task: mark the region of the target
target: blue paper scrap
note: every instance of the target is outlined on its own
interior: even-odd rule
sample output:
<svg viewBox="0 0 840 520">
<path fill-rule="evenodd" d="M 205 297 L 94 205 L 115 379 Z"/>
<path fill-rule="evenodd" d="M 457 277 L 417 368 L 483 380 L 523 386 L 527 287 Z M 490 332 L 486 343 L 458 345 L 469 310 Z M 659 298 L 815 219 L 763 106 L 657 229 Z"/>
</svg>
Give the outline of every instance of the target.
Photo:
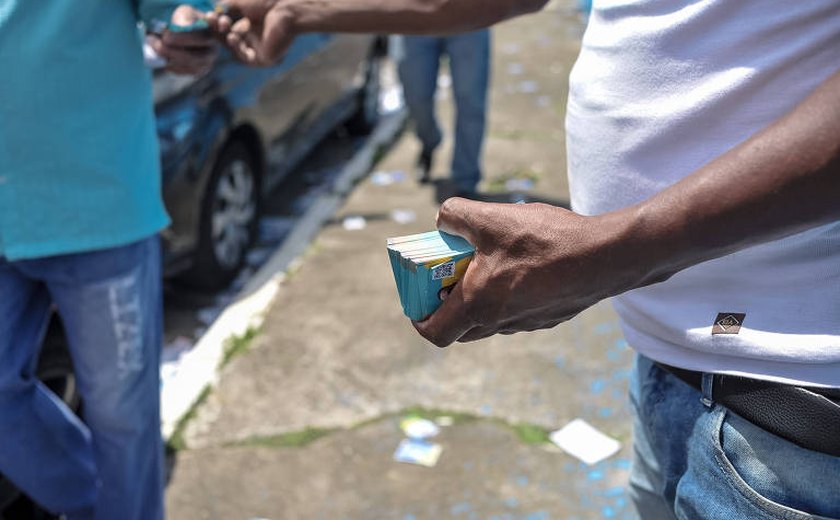
<svg viewBox="0 0 840 520">
<path fill-rule="evenodd" d="M 404 439 L 399 445 L 394 455 L 394 459 L 399 462 L 402 462 L 421 465 L 429 467 L 435 466 L 439 458 L 442 451 L 441 445 L 420 440 L 408 439 Z"/>
</svg>

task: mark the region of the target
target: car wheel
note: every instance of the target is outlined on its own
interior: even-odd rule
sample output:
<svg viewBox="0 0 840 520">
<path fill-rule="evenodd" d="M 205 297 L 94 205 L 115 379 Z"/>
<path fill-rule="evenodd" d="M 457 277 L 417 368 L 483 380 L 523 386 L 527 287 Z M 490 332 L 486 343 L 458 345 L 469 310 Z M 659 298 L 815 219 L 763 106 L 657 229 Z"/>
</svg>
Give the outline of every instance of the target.
<svg viewBox="0 0 840 520">
<path fill-rule="evenodd" d="M 242 142 L 233 142 L 226 146 L 220 155 L 209 180 L 202 203 L 198 245 L 193 268 L 184 278 L 192 285 L 213 290 L 225 287 L 234 279 L 244 264 L 247 252 L 256 239 L 259 211 L 260 178 L 256 160 L 250 150 Z"/>
<path fill-rule="evenodd" d="M 379 103 L 381 88 L 381 76 L 383 57 L 375 52 L 367 61 L 365 72 L 365 80 L 358 97 L 358 103 L 356 111 L 346 124 L 347 130 L 353 135 L 367 135 L 374 129 L 379 119 Z"/>
<path fill-rule="evenodd" d="M 38 378 L 75 413 L 79 413 L 81 406 L 81 399 L 73 366 L 62 327 L 55 327 L 59 332 L 52 334 L 52 326 L 50 333 L 45 341 L 39 361 L 37 371 Z M 56 316 L 52 320 L 57 321 Z"/>
</svg>

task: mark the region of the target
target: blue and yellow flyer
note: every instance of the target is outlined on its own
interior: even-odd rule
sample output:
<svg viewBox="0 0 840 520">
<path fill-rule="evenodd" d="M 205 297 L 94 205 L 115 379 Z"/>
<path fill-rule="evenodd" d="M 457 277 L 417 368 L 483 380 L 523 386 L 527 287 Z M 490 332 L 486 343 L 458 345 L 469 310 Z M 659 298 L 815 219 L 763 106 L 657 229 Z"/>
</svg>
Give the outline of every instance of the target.
<svg viewBox="0 0 840 520">
<path fill-rule="evenodd" d="M 463 238 L 438 231 L 422 233 L 387 239 L 388 251 L 400 299 L 405 315 L 416 321 L 423 320 L 434 312 L 440 305 L 456 282 L 462 278 L 474 254 L 474 247 Z"/>
</svg>

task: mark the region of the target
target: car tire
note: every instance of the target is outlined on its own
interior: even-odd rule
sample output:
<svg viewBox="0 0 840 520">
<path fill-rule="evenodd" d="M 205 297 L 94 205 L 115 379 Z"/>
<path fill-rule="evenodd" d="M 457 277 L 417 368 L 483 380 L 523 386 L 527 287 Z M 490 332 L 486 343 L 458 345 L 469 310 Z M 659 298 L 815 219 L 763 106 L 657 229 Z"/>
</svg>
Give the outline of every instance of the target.
<svg viewBox="0 0 840 520">
<path fill-rule="evenodd" d="M 201 289 L 216 290 L 226 287 L 238 274 L 245 262 L 248 250 L 256 241 L 260 209 L 260 174 L 257 166 L 258 162 L 249 148 L 243 142 L 235 141 L 225 146 L 214 167 L 206 187 L 202 203 L 197 247 L 192 268 L 182 277 L 188 284 Z"/>
<path fill-rule="evenodd" d="M 39 359 L 37 371 L 38 378 L 70 408 L 73 412 L 78 414 L 81 409 L 81 398 L 78 388 L 73 364 L 66 341 L 63 329 L 57 325 L 54 334 L 52 328 L 46 339 Z M 52 321 L 57 322 L 58 318 L 54 316 Z"/>
<path fill-rule="evenodd" d="M 346 127 L 349 133 L 353 135 L 368 135 L 376 126 L 379 120 L 379 104 L 381 88 L 381 74 L 384 57 L 378 52 L 374 52 L 366 62 L 364 83 L 358 95 L 357 107 L 355 112 L 347 122 Z"/>
</svg>

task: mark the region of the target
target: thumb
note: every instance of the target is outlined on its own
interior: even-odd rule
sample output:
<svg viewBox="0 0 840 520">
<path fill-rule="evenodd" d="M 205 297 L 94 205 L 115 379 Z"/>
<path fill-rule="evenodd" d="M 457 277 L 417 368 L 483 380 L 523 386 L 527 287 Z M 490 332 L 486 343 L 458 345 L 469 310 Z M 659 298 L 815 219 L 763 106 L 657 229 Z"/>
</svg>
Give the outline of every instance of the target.
<svg viewBox="0 0 840 520">
<path fill-rule="evenodd" d="M 284 54 L 293 37 L 291 27 L 290 18 L 285 14 L 276 9 L 270 11 L 266 16 L 264 23 L 261 45 L 262 51 L 266 56 L 270 62 L 274 62 Z"/>
<path fill-rule="evenodd" d="M 468 199 L 453 197 L 444 201 L 439 210 L 436 219 L 438 229 L 447 233 L 462 237 L 475 247 L 480 247 L 482 229 L 488 209 L 494 205 L 489 203 L 473 201 Z"/>
</svg>

